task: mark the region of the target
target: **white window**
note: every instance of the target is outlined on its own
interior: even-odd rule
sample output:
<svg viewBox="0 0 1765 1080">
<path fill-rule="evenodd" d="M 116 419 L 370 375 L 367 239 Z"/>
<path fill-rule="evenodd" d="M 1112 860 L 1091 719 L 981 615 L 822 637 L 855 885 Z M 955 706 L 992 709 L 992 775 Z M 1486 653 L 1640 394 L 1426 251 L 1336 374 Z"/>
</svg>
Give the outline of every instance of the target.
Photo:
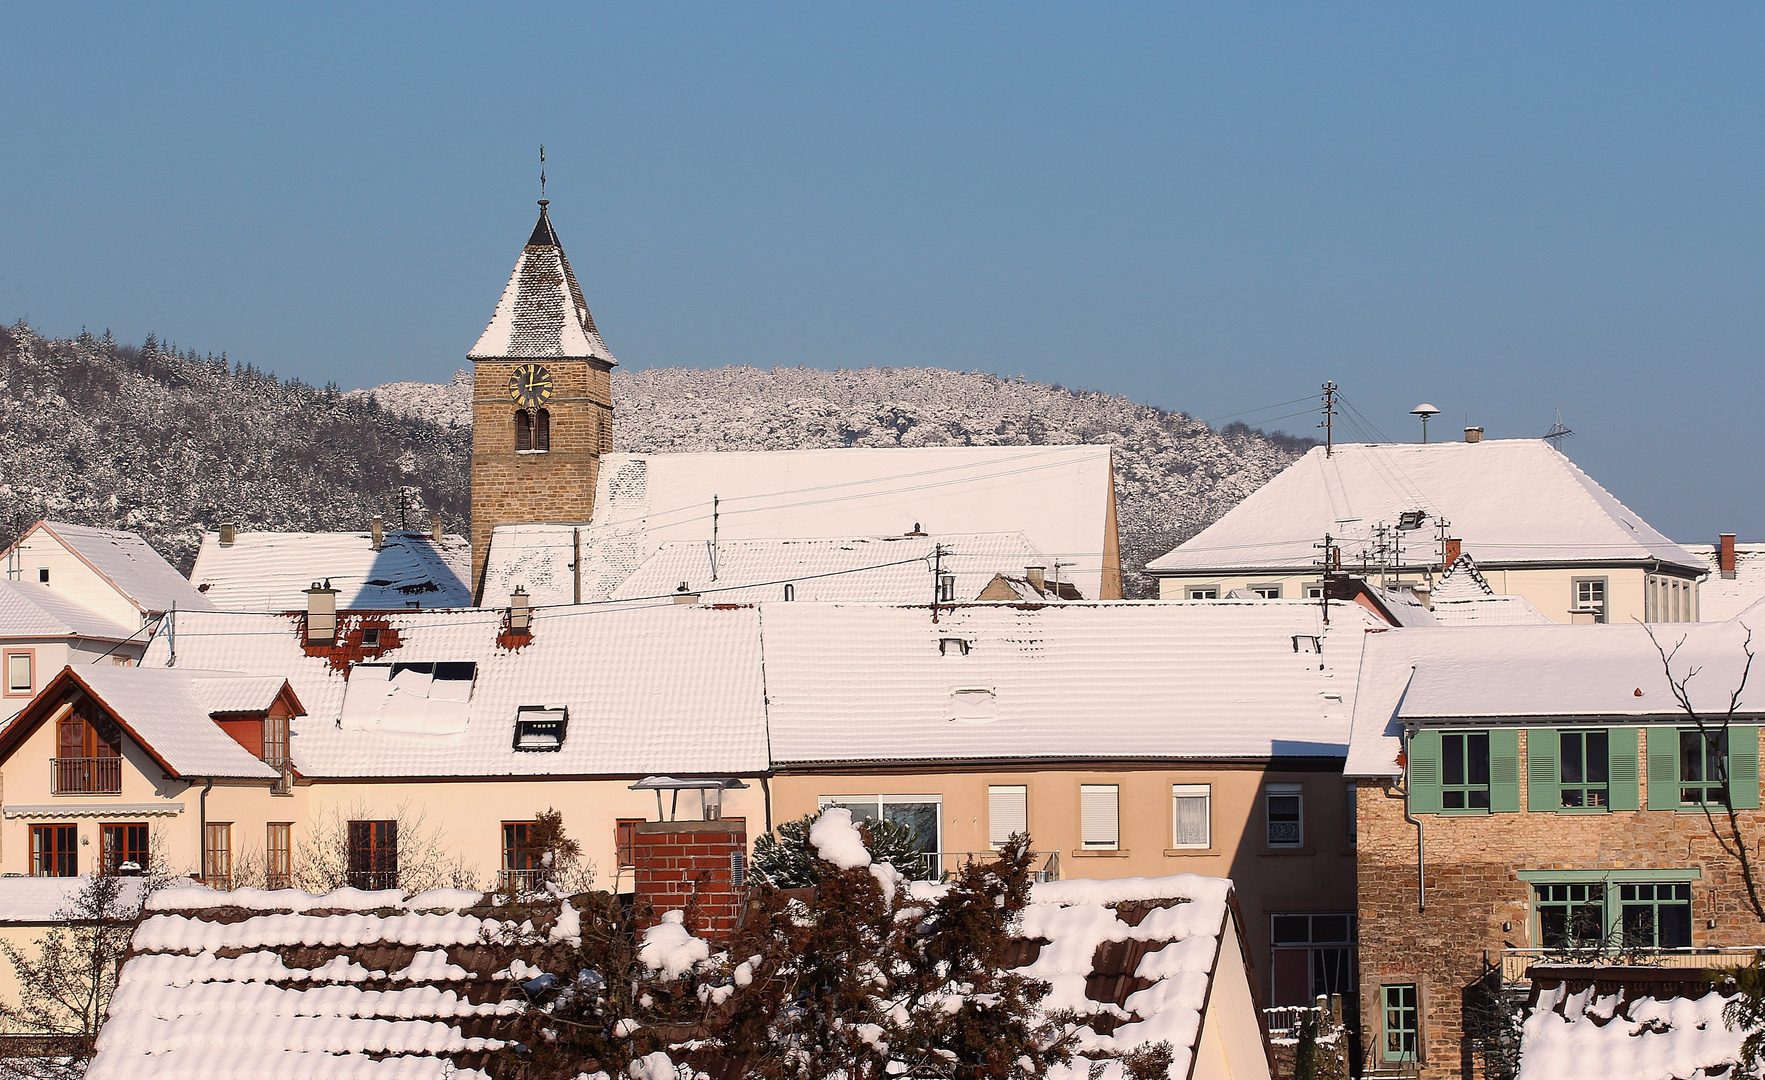
<svg viewBox="0 0 1765 1080">
<path fill-rule="evenodd" d="M 1282 589 L 1280 583 L 1254 583 L 1250 585 L 1250 590 L 1260 597 L 1266 599 L 1277 599 L 1281 598 Z"/>
<path fill-rule="evenodd" d="M 1119 849 L 1119 789 L 1117 785 L 1080 785 L 1081 813 L 1081 846 L 1086 849 Z"/>
<path fill-rule="evenodd" d="M 1217 600 L 1219 596 L 1219 590 L 1217 586 L 1198 586 L 1187 588 L 1187 600 Z"/>
<path fill-rule="evenodd" d="M 1321 599 L 1324 595 L 1324 586 L 1321 584 L 1309 584 L 1304 587 L 1304 594 L 1306 599 Z"/>
<path fill-rule="evenodd" d="M 26 651 L 6 654 L 7 691 L 9 694 L 30 693 L 33 689 L 32 654 Z"/>
<path fill-rule="evenodd" d="M 1272 847 L 1300 847 L 1303 841 L 1302 816 L 1302 786 L 1297 784 L 1268 784 L 1265 789 L 1265 802 L 1267 825 L 1267 846 Z"/>
<path fill-rule="evenodd" d="M 911 830 L 910 846 L 922 856 L 923 866 L 914 868 L 896 867 L 906 872 L 917 872 L 936 880 L 941 874 L 941 795 L 840 795 L 819 797 L 817 805 L 821 809 L 837 806 L 851 810 L 855 822 L 884 821 L 903 826 Z"/>
<path fill-rule="evenodd" d="M 1607 621 L 1606 602 L 1606 578 L 1580 578 L 1573 581 L 1573 599 L 1572 611 L 1576 614 L 1585 616 L 1592 615 L 1592 622 L 1603 623 Z"/>
<path fill-rule="evenodd" d="M 1027 832 L 1027 786 L 1023 785 L 989 786 L 989 842 L 994 849 L 1002 848 L 1012 835 Z"/>
<path fill-rule="evenodd" d="M 1173 848 L 1205 849 L 1211 847 L 1211 785 L 1173 785 Z"/>
</svg>

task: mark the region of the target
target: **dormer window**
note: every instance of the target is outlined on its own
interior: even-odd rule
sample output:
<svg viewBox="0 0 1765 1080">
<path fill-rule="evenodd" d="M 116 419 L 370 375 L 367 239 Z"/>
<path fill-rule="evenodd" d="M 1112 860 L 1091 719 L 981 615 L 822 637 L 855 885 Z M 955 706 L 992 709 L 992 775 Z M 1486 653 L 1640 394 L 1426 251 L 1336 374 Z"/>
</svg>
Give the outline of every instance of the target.
<svg viewBox="0 0 1765 1080">
<path fill-rule="evenodd" d="M 524 706 L 518 709 L 515 724 L 513 747 L 516 751 L 533 752 L 560 751 L 566 735 L 568 718 L 566 707 Z"/>
</svg>

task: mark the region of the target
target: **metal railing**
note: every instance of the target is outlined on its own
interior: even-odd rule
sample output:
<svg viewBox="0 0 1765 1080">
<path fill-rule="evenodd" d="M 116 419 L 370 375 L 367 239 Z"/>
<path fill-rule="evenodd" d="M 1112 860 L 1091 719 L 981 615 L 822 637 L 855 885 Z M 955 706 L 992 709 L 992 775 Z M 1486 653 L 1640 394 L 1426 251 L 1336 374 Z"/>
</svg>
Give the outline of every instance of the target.
<svg viewBox="0 0 1765 1080">
<path fill-rule="evenodd" d="M 513 891 L 519 893 L 532 893 L 542 889 L 547 878 L 547 871 L 538 868 L 528 869 L 505 869 L 499 870 L 498 881 L 498 891 Z"/>
<path fill-rule="evenodd" d="M 1302 1020 L 1308 1016 L 1316 1016 L 1327 1030 L 1330 1018 L 1328 1009 L 1315 1006 L 1280 1006 L 1263 1009 L 1266 1028 L 1271 1039 L 1293 1038 Z"/>
<path fill-rule="evenodd" d="M 980 852 L 920 852 L 905 860 L 895 860 L 897 869 L 911 877 L 935 881 L 942 881 L 970 863 L 995 861 L 999 855 L 998 851 L 989 850 Z M 1060 867 L 1058 851 L 1032 852 L 1033 860 L 1032 879 L 1039 883 L 1059 880 Z"/>
<path fill-rule="evenodd" d="M 52 794 L 121 794 L 121 757 L 60 757 L 51 759 Z"/>
<path fill-rule="evenodd" d="M 1620 949 L 1608 951 L 1591 950 L 1570 952 L 1539 949 L 1503 949 L 1501 956 L 1502 978 L 1504 982 L 1527 983 L 1529 969 L 1536 964 L 1563 964 L 1609 966 L 1640 966 L 1687 969 L 1747 966 L 1765 954 L 1765 945 L 1692 949 Z"/>
</svg>

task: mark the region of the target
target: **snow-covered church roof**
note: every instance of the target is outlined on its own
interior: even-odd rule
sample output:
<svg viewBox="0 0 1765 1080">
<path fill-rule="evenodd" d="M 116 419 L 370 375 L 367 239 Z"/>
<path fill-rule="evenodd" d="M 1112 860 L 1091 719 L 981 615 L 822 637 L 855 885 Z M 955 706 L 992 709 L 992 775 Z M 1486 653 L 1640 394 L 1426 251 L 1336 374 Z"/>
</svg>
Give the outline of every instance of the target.
<svg viewBox="0 0 1765 1080">
<path fill-rule="evenodd" d="M 575 582 L 570 567 L 580 529 L 582 601 L 606 599 L 659 548 L 671 542 L 707 543 L 712 536 L 714 498 L 719 542 L 789 538 L 843 538 L 928 533 L 1021 533 L 1036 550 L 1061 564 L 1060 576 L 1089 598 L 1106 598 L 1105 577 L 1115 586 L 1117 566 L 1105 564 L 1116 549 L 1111 452 L 1108 445 L 808 449 L 747 452 L 608 454 L 602 459 L 592 523 L 499 526 L 495 529 L 486 567 L 482 597 L 500 597 L 522 584 L 537 606 L 573 602 Z"/>
<path fill-rule="evenodd" d="M 1708 564 L 1660 533 L 1543 439 L 1512 439 L 1468 443 L 1335 445 L 1333 455 L 1317 446 L 1201 533 L 1147 565 L 1152 573 L 1310 571 L 1319 555 L 1316 546 L 1328 532 L 1341 547 L 1343 566 L 1359 565 L 1363 554 L 1371 555 L 1376 525 L 1397 526 L 1404 515 L 1420 513 L 1419 527 L 1403 534 L 1406 566 L 1421 567 L 1438 561 L 1435 528 L 1442 519 L 1483 566 L 1603 565 L 1654 562 L 1701 573 Z"/>
<path fill-rule="evenodd" d="M 558 357 L 591 358 L 612 367 L 616 362 L 600 335 L 547 213 L 547 200 L 541 200 L 539 219 L 517 263 L 488 326 L 467 356 L 473 360 Z"/>
</svg>

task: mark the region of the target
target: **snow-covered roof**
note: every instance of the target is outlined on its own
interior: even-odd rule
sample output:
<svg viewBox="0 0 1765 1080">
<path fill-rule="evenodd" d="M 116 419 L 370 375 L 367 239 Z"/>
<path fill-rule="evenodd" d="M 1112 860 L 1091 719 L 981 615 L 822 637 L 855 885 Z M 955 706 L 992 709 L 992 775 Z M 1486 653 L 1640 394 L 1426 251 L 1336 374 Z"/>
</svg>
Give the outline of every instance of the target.
<svg viewBox="0 0 1765 1080">
<path fill-rule="evenodd" d="M 1446 599 L 1434 598 L 1431 613 L 1436 624 L 1443 626 L 1488 626 L 1541 625 L 1554 624 L 1554 620 L 1535 607 L 1526 597 L 1515 594 L 1498 594 L 1467 599 Z"/>
<path fill-rule="evenodd" d="M 712 539 L 713 498 L 718 500 L 717 527 L 719 543 L 754 539 L 898 536 L 919 529 L 928 533 L 1020 533 L 1088 597 L 1100 597 L 1112 485 L 1109 446 L 1010 446 L 1002 447 L 859 448 L 669 454 L 607 454 L 601 461 L 593 523 L 503 526 L 495 530 L 485 572 L 484 597 L 501 596 L 522 584 L 539 604 L 568 603 L 573 600 L 575 531 L 580 528 L 582 600 L 606 598 L 655 551 L 668 542 L 705 543 Z"/>
<path fill-rule="evenodd" d="M 1359 605 L 1333 604 L 1327 631 L 1316 603 L 1297 601 L 974 604 L 932 612 L 929 608 L 768 603 L 762 610 L 772 751 L 775 763 L 1091 758 L 1250 758 L 1341 755 L 1345 752 L 1354 676 L 1366 630 L 1387 625 Z"/>
<path fill-rule="evenodd" d="M 305 592 L 314 582 L 328 580 L 337 593 L 339 609 L 404 609 L 414 603 L 425 608 L 471 606 L 470 575 L 471 552 L 468 540 L 450 533 L 438 541 L 425 532 L 386 531 L 379 551 L 374 550 L 370 531 L 290 533 L 238 532 L 232 545 L 221 546 L 218 532 L 204 534 L 191 579 L 216 610 L 279 612 L 305 609 Z"/>
<path fill-rule="evenodd" d="M 45 530 L 89 566 L 144 612 L 164 612 L 175 606 L 181 610 L 207 610 L 213 606 L 191 583 L 136 533 L 60 522 L 43 521 L 33 528 Z"/>
<path fill-rule="evenodd" d="M 1682 546 L 1704 562 L 1710 574 L 1698 586 L 1698 611 L 1701 621 L 1720 621 L 1732 618 L 1751 606 L 1765 599 L 1765 541 L 1737 541 L 1735 546 L 1736 556 L 1736 577 L 1722 578 L 1716 547 L 1708 544 L 1687 544 Z"/>
<path fill-rule="evenodd" d="M 542 201 L 539 219 L 513 271 L 489 324 L 468 355 L 471 360 L 557 357 L 592 358 L 610 366 L 616 362 L 600 335 Z"/>
<path fill-rule="evenodd" d="M 1667 538 L 1613 496 L 1550 444 L 1536 438 L 1465 443 L 1405 444 L 1337 444 L 1331 456 L 1317 446 L 1205 530 L 1147 565 L 1153 573 L 1305 571 L 1313 567 L 1320 552 L 1314 547 L 1329 532 L 1341 546 L 1343 566 L 1359 565 L 1364 554 L 1371 556 L 1375 526 L 1396 526 L 1404 512 L 1425 512 L 1420 528 L 1403 534 L 1406 566 L 1419 567 L 1438 561 L 1435 527 L 1442 518 L 1481 565 L 1599 565 L 1656 561 L 1692 572 L 1706 569 L 1706 563 Z"/>
<path fill-rule="evenodd" d="M 0 923 L 43 923 L 63 921 L 78 913 L 77 901 L 81 893 L 91 882 L 90 875 L 73 877 L 0 877 Z M 139 907 L 147 881 L 140 878 L 124 878 L 114 906 L 121 911 L 133 912 Z"/>
<path fill-rule="evenodd" d="M 78 684 L 100 702 L 107 713 L 173 777 L 277 779 L 281 774 L 245 748 L 214 722 L 214 712 L 258 711 L 268 705 L 285 684 L 282 679 L 242 678 L 236 673 L 183 667 L 169 669 L 97 664 L 66 668 L 56 679 Z M 0 737 L 0 746 L 8 754 L 29 732 L 17 725 L 34 712 L 39 718 L 48 713 L 51 685 Z M 263 692 L 274 681 L 274 691 Z"/>
<path fill-rule="evenodd" d="M 1050 562 L 1019 533 L 949 535 L 719 541 L 716 553 L 716 579 L 711 578 L 711 545 L 693 540 L 665 544 L 612 592 L 614 600 L 662 596 L 675 592 L 681 582 L 717 603 L 758 602 L 782 598 L 782 583 L 790 582 L 797 601 L 840 601 L 912 603 L 929 602 L 935 597 L 934 566 L 955 577 L 954 596 L 971 601 L 1002 570 L 1021 574 L 1026 567 Z"/>
<path fill-rule="evenodd" d="M 767 755 L 757 610 L 666 604 L 637 608 L 586 607 L 535 611 L 531 640 L 516 647 L 499 646 L 504 614 L 498 609 L 394 612 L 384 638 L 400 643 L 346 676 L 324 656 L 306 656 L 295 616 L 219 613 L 177 617 L 177 664 L 287 677 L 308 714 L 292 723 L 294 764 L 304 775 L 325 777 L 715 774 L 751 774 L 766 769 Z M 539 753 L 514 749 L 517 712 L 528 707 L 568 710 L 567 732 L 560 750 Z M 162 636 L 143 657 L 143 668 L 164 667 L 173 644 Z M 339 621 L 346 636 L 353 616 L 344 612 Z"/>
<path fill-rule="evenodd" d="M 1708 970 L 1677 968 L 1550 965 L 1532 968 L 1532 1000 L 1522 1025 L 1518 1080 L 1681 1080 L 1732 1075 L 1749 1029 L 1731 1029 L 1723 1019 L 1724 1008 L 1739 996 L 1712 983 Z"/>
<path fill-rule="evenodd" d="M 1724 714 L 1744 663 L 1745 628 L 1733 622 L 1694 624 L 1459 627 L 1376 635 L 1366 644 L 1353 704 L 1353 731 L 1345 770 L 1349 776 L 1396 776 L 1401 731 L 1406 723 L 1499 722 L 1621 719 L 1639 722 L 1674 722 L 1683 718 L 1650 631 L 1673 658 L 1675 680 L 1697 668 L 1688 688 L 1694 705 L 1708 714 Z M 1740 705 L 1745 711 L 1758 712 L 1765 698 L 1755 677 Z"/>
<path fill-rule="evenodd" d="M 78 637 L 110 641 L 125 641 L 137 632 L 85 608 L 64 595 L 34 582 L 16 581 L 0 581 L 0 638 L 13 639 L 26 638 Z"/>
</svg>

